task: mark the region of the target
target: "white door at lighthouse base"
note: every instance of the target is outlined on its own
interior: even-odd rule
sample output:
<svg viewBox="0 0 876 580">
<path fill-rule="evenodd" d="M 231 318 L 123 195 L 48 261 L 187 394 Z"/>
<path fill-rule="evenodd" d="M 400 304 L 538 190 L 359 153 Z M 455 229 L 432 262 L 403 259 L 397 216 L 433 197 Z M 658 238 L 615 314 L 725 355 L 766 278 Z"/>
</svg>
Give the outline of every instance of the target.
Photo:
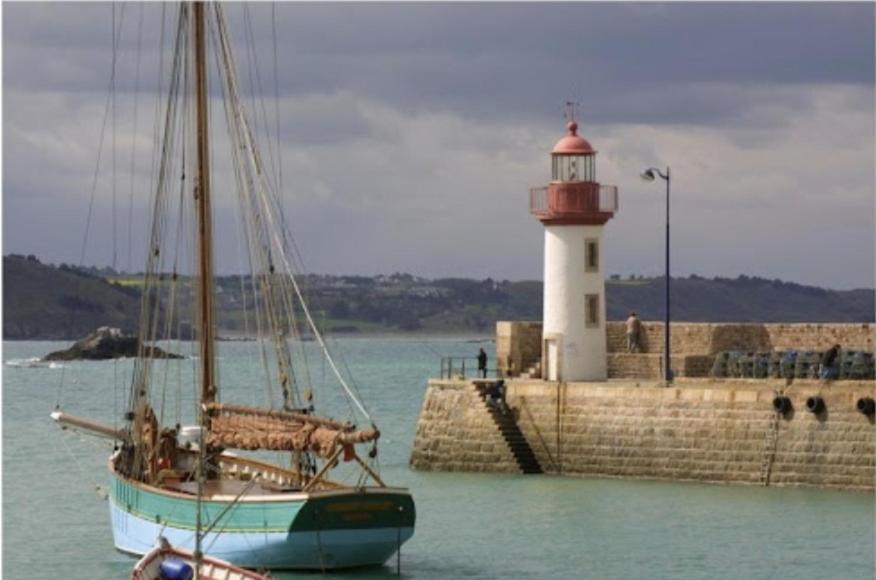
<svg viewBox="0 0 876 580">
<path fill-rule="evenodd" d="M 559 351 L 557 341 L 556 339 L 546 339 L 545 344 L 545 349 L 546 363 L 544 368 L 545 372 L 545 379 L 551 381 L 555 381 L 559 380 L 558 363 L 558 353 Z"/>
</svg>

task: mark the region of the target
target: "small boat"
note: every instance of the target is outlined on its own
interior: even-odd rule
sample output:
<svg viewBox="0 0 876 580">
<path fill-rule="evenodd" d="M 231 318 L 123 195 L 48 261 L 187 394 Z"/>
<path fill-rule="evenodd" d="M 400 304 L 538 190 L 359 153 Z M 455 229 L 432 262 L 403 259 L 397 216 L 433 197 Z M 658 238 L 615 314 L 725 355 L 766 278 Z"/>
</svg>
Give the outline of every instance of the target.
<svg viewBox="0 0 876 580">
<path fill-rule="evenodd" d="M 173 547 L 162 537 L 158 545 L 140 559 L 135 566 L 131 576 L 131 580 L 196 580 L 254 580 L 268 580 L 270 576 L 264 575 L 237 567 L 223 560 L 202 555 L 199 566 L 193 552 Z M 197 578 L 193 572 L 198 569 Z"/>
</svg>

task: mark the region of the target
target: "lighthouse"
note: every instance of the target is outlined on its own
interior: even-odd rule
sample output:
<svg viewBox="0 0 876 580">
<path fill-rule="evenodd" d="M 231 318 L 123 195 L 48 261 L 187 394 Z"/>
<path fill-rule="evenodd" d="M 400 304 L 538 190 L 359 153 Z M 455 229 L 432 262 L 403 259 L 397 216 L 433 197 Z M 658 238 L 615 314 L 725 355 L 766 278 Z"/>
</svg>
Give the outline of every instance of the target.
<svg viewBox="0 0 876 580">
<path fill-rule="evenodd" d="M 599 184 L 596 175 L 596 152 L 587 140 L 577 134 L 578 126 L 573 115 L 567 126 L 567 134 L 558 141 L 551 152 L 552 174 L 548 186 L 530 189 L 530 211 L 544 226 L 544 301 L 542 347 L 542 377 L 551 381 L 604 381 L 607 377 L 606 316 L 603 250 L 603 228 L 618 208 L 617 187 Z"/>
</svg>

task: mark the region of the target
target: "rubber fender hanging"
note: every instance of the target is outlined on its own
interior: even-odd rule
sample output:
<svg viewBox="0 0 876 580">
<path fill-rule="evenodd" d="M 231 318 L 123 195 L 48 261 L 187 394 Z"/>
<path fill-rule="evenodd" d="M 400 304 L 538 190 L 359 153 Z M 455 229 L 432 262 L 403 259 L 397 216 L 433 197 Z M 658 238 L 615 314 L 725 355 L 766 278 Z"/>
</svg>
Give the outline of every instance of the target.
<svg viewBox="0 0 876 580">
<path fill-rule="evenodd" d="M 863 414 L 869 416 L 876 414 L 876 402 L 873 398 L 869 397 L 865 397 L 858 399 L 856 406 L 858 411 Z"/>
<path fill-rule="evenodd" d="M 782 415 L 785 415 L 790 412 L 793 408 L 791 401 L 788 397 L 779 395 L 781 396 L 776 396 L 773 400 L 773 407 L 776 412 Z"/>
<path fill-rule="evenodd" d="M 808 411 L 814 414 L 819 414 L 825 410 L 825 405 L 824 401 L 821 397 L 817 396 L 814 396 L 807 398 L 806 407 Z"/>
</svg>

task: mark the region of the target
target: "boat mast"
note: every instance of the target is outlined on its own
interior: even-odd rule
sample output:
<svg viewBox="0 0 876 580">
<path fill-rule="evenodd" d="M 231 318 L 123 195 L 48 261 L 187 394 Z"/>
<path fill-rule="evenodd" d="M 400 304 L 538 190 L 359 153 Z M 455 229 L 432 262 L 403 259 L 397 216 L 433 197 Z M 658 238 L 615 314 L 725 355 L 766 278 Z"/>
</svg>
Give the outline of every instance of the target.
<svg viewBox="0 0 876 580">
<path fill-rule="evenodd" d="M 216 389 L 214 378 L 213 278 L 212 247 L 209 165 L 207 88 L 207 75 L 204 18 L 204 4 L 200 1 L 193 4 L 194 16 L 193 21 L 195 68 L 197 136 L 197 170 L 195 190 L 197 208 L 199 263 L 199 294 L 198 298 L 200 335 L 201 382 L 201 403 L 208 404 L 215 401 Z M 201 424 L 203 428 L 207 417 L 202 417 Z"/>
<path fill-rule="evenodd" d="M 200 284 L 199 289 L 201 381 L 201 397 L 199 453 L 196 470 L 197 492 L 195 550 L 194 554 L 196 575 L 200 577 L 202 555 L 201 520 L 201 507 L 205 474 L 208 417 L 205 411 L 207 405 L 215 400 L 213 315 L 212 300 L 212 248 L 209 167 L 206 52 L 204 22 L 204 4 L 199 1 L 193 4 L 193 25 L 196 99 L 197 141 L 197 170 L 195 190 L 197 209 Z"/>
</svg>

